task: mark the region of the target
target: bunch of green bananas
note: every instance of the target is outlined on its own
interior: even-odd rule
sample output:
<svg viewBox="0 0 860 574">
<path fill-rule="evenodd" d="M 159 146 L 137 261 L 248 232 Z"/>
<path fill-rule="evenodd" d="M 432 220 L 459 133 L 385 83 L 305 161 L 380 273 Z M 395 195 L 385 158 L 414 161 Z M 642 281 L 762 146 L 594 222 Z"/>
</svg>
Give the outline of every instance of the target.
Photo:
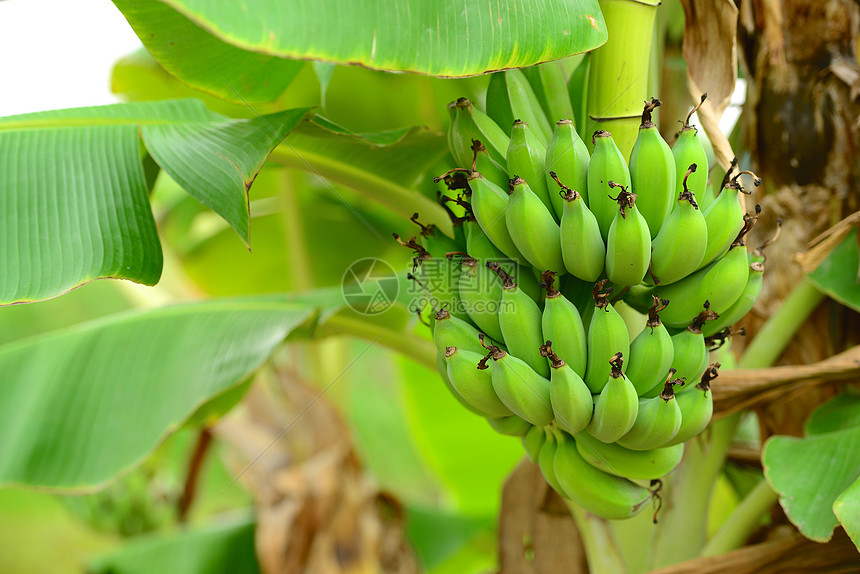
<svg viewBox="0 0 860 574">
<path fill-rule="evenodd" d="M 731 334 L 731 325 L 751 310 L 761 288 L 763 256 L 747 252 L 744 237 L 758 217 L 744 212 L 738 193 L 744 192 L 735 161 L 715 198 L 707 193 L 707 157 L 689 115 L 673 148 L 664 141 L 650 118 L 659 100 L 646 101 L 639 133 L 628 164 L 608 131 L 594 132 L 592 154 L 575 129 L 571 104 L 560 67 L 546 64 L 526 74 L 517 69 L 492 76 L 485 112 L 463 97 L 449 105 L 452 119 L 448 145 L 458 167 L 439 177 L 459 196 L 447 199 L 464 212 L 455 218 L 455 238 L 444 237 L 431 226 L 421 226 L 421 239 L 398 240 L 415 252 L 413 278 L 433 295 L 430 317 L 440 373 L 455 397 L 467 408 L 484 417 L 497 432 L 521 437 L 527 454 L 539 466 L 551 487 L 592 513 L 612 519 L 635 516 L 655 494 L 652 482 L 674 470 L 684 453 L 684 442 L 704 431 L 713 413 L 710 386 L 719 365 L 710 363 L 707 337 Z M 616 307 L 622 302 L 648 315 L 640 332 L 631 332 Z M 553 127 L 546 118 L 562 116 Z"/>
</svg>

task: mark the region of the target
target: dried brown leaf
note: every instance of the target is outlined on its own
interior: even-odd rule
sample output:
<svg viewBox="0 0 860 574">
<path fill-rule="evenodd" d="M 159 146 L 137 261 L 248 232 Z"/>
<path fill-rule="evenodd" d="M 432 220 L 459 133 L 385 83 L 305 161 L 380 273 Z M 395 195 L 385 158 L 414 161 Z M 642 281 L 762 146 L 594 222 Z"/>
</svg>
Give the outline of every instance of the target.
<svg viewBox="0 0 860 574">
<path fill-rule="evenodd" d="M 728 105 L 735 86 L 737 71 L 736 37 L 738 10 L 732 0 L 681 0 L 686 15 L 683 51 L 688 68 L 688 73 L 698 87 L 708 93 L 709 99 L 719 115 L 723 113 Z"/>
<path fill-rule="evenodd" d="M 741 369 L 722 372 L 712 387 L 715 417 L 721 417 L 741 410 L 771 403 L 778 398 L 789 402 L 791 392 L 801 392 L 811 387 L 828 384 L 856 382 L 860 376 L 860 346 L 856 346 L 844 352 L 820 362 L 808 365 L 796 365 L 773 367 L 765 369 Z"/>
<path fill-rule="evenodd" d="M 796 260 L 807 274 L 816 269 L 837 245 L 838 246 L 854 227 L 860 226 L 860 211 L 851 214 L 809 242 L 806 252 L 796 254 Z"/>
<path fill-rule="evenodd" d="M 727 572 L 734 574 L 827 574 L 857 573 L 860 569 L 860 557 L 856 548 L 841 528 L 829 543 L 825 544 L 816 543 L 796 534 L 787 539 L 767 542 L 743 548 L 723 555 L 699 558 L 654 571 L 649 574 L 723 574 Z"/>
<path fill-rule="evenodd" d="M 699 122 L 707 134 L 713 148 L 718 165 L 724 170 L 728 169 L 735 154 L 726 136 L 722 131 L 719 125 L 720 119 L 724 110 L 717 109 L 715 105 L 710 102 L 710 94 L 708 99 L 704 103 L 697 112 Z M 704 92 L 692 78 L 688 78 L 688 86 L 690 93 L 694 95 L 704 93 Z M 739 195 L 743 204 L 745 197 L 744 195 Z"/>
<path fill-rule="evenodd" d="M 708 93 L 708 99 L 698 112 L 699 120 L 712 143 L 718 163 L 724 169 L 728 168 L 734 155 L 726 137 L 719 128 L 719 121 L 730 102 L 737 77 L 736 35 L 738 16 L 738 10 L 732 0 L 681 0 L 686 15 L 683 51 L 688 69 L 688 88 L 696 101 L 702 93 Z"/>
<path fill-rule="evenodd" d="M 546 483 L 538 466 L 524 459 L 507 480 L 503 489 L 499 528 L 499 574 L 587 574 L 588 570 L 585 553 L 576 526 L 564 501 Z"/>
<path fill-rule="evenodd" d="M 317 389 L 302 383 L 296 377 L 280 373 L 278 386 L 255 384 L 241 408 L 219 423 L 215 431 L 234 446 L 234 467 L 239 477 L 256 495 L 258 520 L 256 543 L 259 562 L 264 574 L 356 574 L 368 572 L 387 574 L 416 574 L 418 569 L 415 559 L 405 540 L 403 511 L 398 502 L 388 494 L 378 491 L 364 471 L 353 449 L 348 430 L 334 408 Z"/>
</svg>

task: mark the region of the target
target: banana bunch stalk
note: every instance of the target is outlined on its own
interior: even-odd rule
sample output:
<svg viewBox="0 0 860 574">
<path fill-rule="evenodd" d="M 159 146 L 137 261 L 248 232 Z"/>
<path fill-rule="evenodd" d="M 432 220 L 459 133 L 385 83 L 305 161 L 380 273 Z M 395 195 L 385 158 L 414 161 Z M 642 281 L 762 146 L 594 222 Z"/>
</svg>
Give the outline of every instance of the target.
<svg viewBox="0 0 860 574">
<path fill-rule="evenodd" d="M 464 97 L 451 104 L 450 152 L 458 166 L 435 180 L 447 184 L 450 203 L 465 214 L 453 220 L 458 231 L 452 239 L 422 224 L 416 237 L 396 240 L 414 252 L 411 277 L 430 290 L 430 321 L 441 377 L 458 400 L 502 434 L 521 437 L 527 456 L 540 467 L 550 486 L 595 515 L 617 519 L 634 516 L 659 494 L 650 486 L 679 465 L 686 442 L 707 428 L 714 408 L 710 390 L 720 364 L 710 362 L 709 346 L 739 331 L 731 326 L 751 310 L 761 288 L 764 259 L 760 249 L 748 252 L 744 239 L 759 214 L 744 214 L 741 175 L 756 176 L 732 165 L 716 198 L 708 196 L 708 161 L 689 114 L 673 148 L 663 139 L 650 117 L 661 102 L 653 97 L 645 103 L 638 135 L 628 163 L 607 130 L 593 133 L 594 152 L 590 155 L 575 126 L 567 84 L 558 65 L 532 70 L 499 72 L 492 77 L 484 111 Z M 648 314 L 638 330 L 631 333 L 617 309 L 626 304 Z"/>
</svg>

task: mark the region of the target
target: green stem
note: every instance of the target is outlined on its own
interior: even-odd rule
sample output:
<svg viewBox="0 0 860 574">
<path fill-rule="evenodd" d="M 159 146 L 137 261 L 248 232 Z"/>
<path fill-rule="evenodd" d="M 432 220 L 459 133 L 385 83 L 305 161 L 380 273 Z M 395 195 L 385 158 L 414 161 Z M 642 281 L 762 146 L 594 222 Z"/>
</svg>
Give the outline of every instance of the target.
<svg viewBox="0 0 860 574">
<path fill-rule="evenodd" d="M 727 520 L 707 543 L 702 552 L 702 556 L 716 556 L 742 547 L 753 531 L 760 525 L 762 515 L 768 511 L 778 500 L 778 494 L 772 490 L 766 480 L 762 479 L 748 494 Z"/>
<path fill-rule="evenodd" d="M 740 420 L 740 412 L 714 422 L 711 428 L 711 440 L 704 451 L 700 439 L 690 441 L 681 466 L 670 478 L 670 495 L 665 502 L 666 510 L 656 542 L 653 566 L 657 568 L 697 557 L 703 548 L 720 549 L 735 541 L 729 534 L 720 534 L 720 540 L 704 545 L 708 503 L 711 491 L 723 467 L 727 452 Z M 772 365 L 782 353 L 794 335 L 805 322 L 824 297 L 808 280 L 804 279 L 783 302 L 779 309 L 770 317 L 745 351 L 738 364 L 738 368 L 764 368 Z M 736 521 L 742 525 L 749 520 L 745 515 L 756 510 L 755 504 L 768 502 L 766 493 L 756 493 L 763 498 L 751 500 L 749 508 L 743 504 L 728 518 L 727 525 Z M 743 536 L 739 531 L 735 536 Z"/>
<path fill-rule="evenodd" d="M 308 247 L 307 235 L 302 215 L 301 202 L 298 194 L 301 183 L 297 179 L 307 177 L 303 174 L 291 169 L 282 167 L 277 172 L 281 205 L 279 211 L 281 215 L 285 239 L 285 247 L 291 271 L 290 276 L 293 280 L 292 291 L 307 291 L 314 288 L 313 268 Z M 319 342 L 310 342 L 306 341 L 293 343 L 299 348 L 297 356 L 301 357 L 316 381 L 326 379 L 326 352 Z"/>
<path fill-rule="evenodd" d="M 432 342 L 425 338 L 412 334 L 381 327 L 372 323 L 342 315 L 334 315 L 326 320 L 323 328 L 327 335 L 334 334 L 351 335 L 378 343 L 402 354 L 429 368 L 434 371 L 437 369 L 436 350 Z"/>
<path fill-rule="evenodd" d="M 278 172 L 279 185 L 281 192 L 282 209 L 280 210 L 282 214 L 287 251 L 293 272 L 291 274 L 294 280 L 293 291 L 305 291 L 313 288 L 313 279 L 312 268 L 310 263 L 303 221 L 301 215 L 301 207 L 297 194 L 296 184 L 289 169 L 281 168 Z"/>
<path fill-rule="evenodd" d="M 647 91 L 648 97 L 662 95 L 661 90 L 663 70 L 663 63 L 665 55 L 666 31 L 666 26 L 665 19 L 661 18 L 661 14 L 657 14 L 655 18 L 650 57 L 648 82 Z M 660 124 L 660 107 L 652 112 L 652 121 L 659 126 Z"/>
<path fill-rule="evenodd" d="M 585 549 L 590 573 L 602 573 L 625 574 L 627 569 L 618 548 L 607 519 L 601 518 L 588 513 L 571 501 L 566 501 L 580 534 Z"/>
<path fill-rule="evenodd" d="M 805 277 L 793 290 L 778 309 L 767 321 L 744 352 L 738 363 L 738 368 L 765 368 L 774 364 L 797 332 L 825 297 Z M 752 531 L 756 527 L 761 516 L 779 497 L 763 479 L 735 510 L 703 549 L 703 554 L 707 556 L 717 555 L 741 547 Z M 727 451 L 740 419 L 740 414 L 736 413 L 719 421 L 712 426 L 714 439 L 719 431 L 721 443 L 720 468 L 723 464 Z M 710 456 L 715 457 L 718 453 L 712 452 Z"/>
<path fill-rule="evenodd" d="M 738 368 L 762 368 L 771 366 L 775 363 L 793 337 L 826 296 L 805 277 L 792 291 L 779 308 L 767 321 L 744 352 L 738 364 Z"/>
<path fill-rule="evenodd" d="M 627 159 L 637 138 L 643 102 L 648 95 L 649 70 L 655 19 L 659 0 L 600 0 L 600 7 L 605 19 L 609 40 L 592 54 L 587 100 L 586 142 L 591 150 L 591 134 L 598 129 L 612 132 L 614 141 Z"/>
<path fill-rule="evenodd" d="M 289 140 L 273 150 L 270 159 L 277 164 L 301 169 L 353 189 L 363 196 L 381 204 L 407 219 L 416 212 L 420 212 L 423 223 L 436 225 L 446 235 L 453 236 L 453 225 L 445 210 L 433 200 L 423 195 L 416 189 L 408 188 L 390 180 L 349 164 L 338 158 L 334 158 L 304 149 L 297 149 L 289 146 Z"/>
<path fill-rule="evenodd" d="M 713 423 L 708 431 L 686 443 L 686 449 L 682 463 L 675 472 L 665 479 L 663 510 L 658 527 L 652 558 L 652 568 L 658 568 L 682 562 L 699 556 L 705 543 L 708 511 L 712 490 L 723 467 L 726 456 L 740 420 L 740 414 L 736 413 Z"/>
<path fill-rule="evenodd" d="M 628 574 L 643 574 L 651 570 L 650 564 L 654 546 L 654 537 L 658 530 L 659 524 L 654 523 L 655 511 L 659 508 L 656 500 L 650 503 L 648 507 L 632 518 L 623 520 L 614 520 L 609 523 L 617 544 L 619 553 L 627 568 Z"/>
</svg>

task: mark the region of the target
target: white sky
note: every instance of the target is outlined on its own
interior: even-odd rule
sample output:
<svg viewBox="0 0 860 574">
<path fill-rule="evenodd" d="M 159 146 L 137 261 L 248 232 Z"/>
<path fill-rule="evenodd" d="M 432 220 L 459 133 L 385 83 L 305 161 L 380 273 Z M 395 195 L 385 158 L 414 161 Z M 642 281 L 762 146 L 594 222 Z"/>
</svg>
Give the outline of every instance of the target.
<svg viewBox="0 0 860 574">
<path fill-rule="evenodd" d="M 50 109 L 110 103 L 117 101 L 110 93 L 110 72 L 113 62 L 141 45 L 126 21 L 110 0 L 0 0 L 0 116 Z"/>
</svg>

